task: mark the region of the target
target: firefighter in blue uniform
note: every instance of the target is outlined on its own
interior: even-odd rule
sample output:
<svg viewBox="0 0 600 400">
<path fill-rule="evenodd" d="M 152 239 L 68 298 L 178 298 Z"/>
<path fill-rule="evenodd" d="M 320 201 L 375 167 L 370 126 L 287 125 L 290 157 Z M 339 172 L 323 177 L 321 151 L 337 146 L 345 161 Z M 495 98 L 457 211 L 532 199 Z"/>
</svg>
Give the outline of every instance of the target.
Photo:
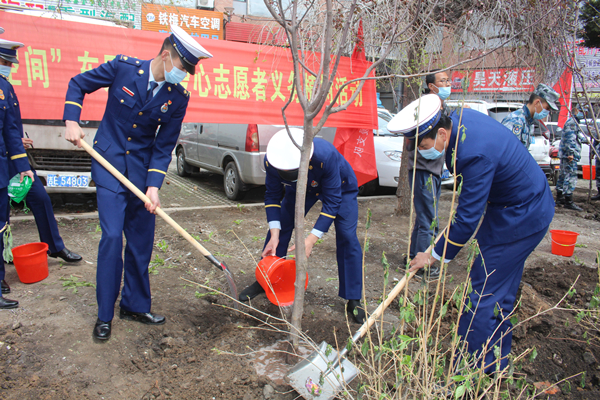
<svg viewBox="0 0 600 400">
<path fill-rule="evenodd" d="M 15 109 L 16 98 L 12 97 L 14 92 L 12 86 L 7 80 L 13 64 L 18 64 L 17 56 L 17 49 L 24 45 L 21 43 L 0 39 L 0 162 L 0 280 L 1 284 L 0 299 L 0 309 L 9 309 L 18 307 L 18 302 L 4 298 L 2 294 L 10 293 L 10 288 L 5 281 L 5 270 L 3 254 L 4 248 L 4 242 L 3 237 L 7 232 L 9 221 L 9 210 L 8 183 L 12 176 L 9 173 L 9 163 L 13 162 L 16 173 L 21 173 L 21 182 L 26 175 L 34 179 L 21 138 L 20 129 L 16 116 Z"/>
<path fill-rule="evenodd" d="M 358 324 L 365 320 L 364 308 L 360 306 L 362 287 L 362 250 L 356 234 L 358 215 L 358 205 L 357 201 L 358 189 L 356 177 L 350 165 L 332 144 L 322 139 L 316 138 L 313 143 L 308 173 L 305 209 L 305 215 L 319 199 L 322 203 L 322 210 L 311 232 L 305 240 L 307 258 L 316 242 L 334 224 L 336 232 L 337 257 L 339 280 L 339 296 L 349 301 L 346 308 Z M 284 129 L 273 136 L 268 145 L 264 162 L 266 173 L 265 207 L 269 228 L 262 256 L 274 255 L 285 258 L 294 227 L 294 220 L 296 193 L 296 183 L 300 161 L 300 151 L 290 139 L 288 132 Z M 247 301 L 264 292 L 264 290 L 257 281 L 240 293 L 239 297 L 240 301 Z M 304 133 L 302 129 L 289 128 L 294 140 L 298 145 L 303 143 Z"/>
<path fill-rule="evenodd" d="M 419 253 L 411 263 L 411 271 L 430 265 L 444 256 L 444 263 L 451 261 L 468 242 L 475 231 L 481 218 L 485 214 L 475 237 L 478 241 L 480 252 L 470 272 L 472 290 L 466 302 L 474 305 L 460 317 L 458 332 L 467 343 L 467 350 L 478 358 L 478 366 L 493 374 L 498 366 L 506 368 L 512 340 L 510 317 L 526 260 L 545 235 L 554 214 L 554 201 L 545 175 L 518 138 L 508 129 L 488 116 L 469 109 L 447 116 L 438 111 L 441 105 L 438 96 L 427 95 L 422 97 L 420 115 L 430 117 L 419 121 L 418 150 L 425 153 L 445 153 L 446 166 L 451 170 L 456 162 L 456 174 L 462 176 L 462 190 L 454 220 L 430 253 Z M 419 105 L 418 99 L 400 112 L 387 126 L 390 131 L 404 133 L 408 138 L 416 136 L 415 114 Z M 500 347 L 502 356 L 499 360 L 494 356 L 494 346 Z"/>
<path fill-rule="evenodd" d="M 110 338 L 116 298 L 121 294 L 119 318 L 155 325 L 165 323 L 165 317 L 151 313 L 151 297 L 148 270 L 153 244 L 155 224 L 154 210 L 160 205 L 158 191 L 166 174 L 188 104 L 190 93 L 179 84 L 189 73 L 193 75 L 200 59 L 213 57 L 179 26 L 171 26 L 172 34 L 166 38 L 159 53 L 153 60 L 145 61 L 122 55 L 96 68 L 73 77 L 69 83 L 64 110 L 67 140 L 79 146 L 84 134 L 78 123 L 85 95 L 108 86 L 108 99 L 105 113 L 94 140 L 94 149 L 150 198 L 150 203 L 144 204 L 99 163 L 92 159 L 92 177 L 97 186 L 97 202 L 102 235 L 98 249 L 97 284 L 98 317 L 93 332 L 93 337 L 99 340 L 106 340 Z M 127 240 L 124 258 L 122 240 L 123 232 Z M 124 269 L 124 284 L 121 292 L 121 275 Z"/>
</svg>

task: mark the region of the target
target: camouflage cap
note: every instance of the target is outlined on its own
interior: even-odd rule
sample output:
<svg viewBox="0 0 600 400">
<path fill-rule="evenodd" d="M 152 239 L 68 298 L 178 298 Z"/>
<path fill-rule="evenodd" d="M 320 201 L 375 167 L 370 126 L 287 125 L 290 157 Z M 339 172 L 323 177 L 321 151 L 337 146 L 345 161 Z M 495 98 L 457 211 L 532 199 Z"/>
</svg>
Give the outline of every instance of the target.
<svg viewBox="0 0 600 400">
<path fill-rule="evenodd" d="M 547 85 L 543 84 L 539 84 L 535 90 L 534 94 L 544 99 L 550 106 L 554 110 L 559 110 L 555 102 L 560 98 L 560 94 Z"/>
</svg>

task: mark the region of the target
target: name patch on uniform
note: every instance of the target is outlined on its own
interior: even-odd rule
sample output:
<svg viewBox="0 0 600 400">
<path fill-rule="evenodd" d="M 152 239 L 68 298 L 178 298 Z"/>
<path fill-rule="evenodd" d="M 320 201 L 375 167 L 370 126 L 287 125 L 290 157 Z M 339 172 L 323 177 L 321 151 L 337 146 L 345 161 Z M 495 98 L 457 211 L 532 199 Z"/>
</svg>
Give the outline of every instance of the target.
<svg viewBox="0 0 600 400">
<path fill-rule="evenodd" d="M 134 92 L 127 88 L 128 87 L 123 86 L 122 90 L 128 94 L 129 95 L 133 97 L 134 96 Z"/>
<path fill-rule="evenodd" d="M 314 179 L 311 183 L 311 187 L 313 187 L 313 188 L 318 186 L 319 185 L 318 182 L 317 183 Z"/>
</svg>

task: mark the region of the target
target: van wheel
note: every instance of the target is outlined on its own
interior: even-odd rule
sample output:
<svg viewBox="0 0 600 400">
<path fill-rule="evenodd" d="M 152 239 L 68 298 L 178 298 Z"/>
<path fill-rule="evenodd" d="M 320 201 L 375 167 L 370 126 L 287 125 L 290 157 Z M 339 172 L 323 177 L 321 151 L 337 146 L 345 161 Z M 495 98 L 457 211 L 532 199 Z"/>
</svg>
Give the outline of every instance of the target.
<svg viewBox="0 0 600 400">
<path fill-rule="evenodd" d="M 358 195 L 362 196 L 369 196 L 374 195 L 377 191 L 379 187 L 378 180 L 378 178 L 375 178 L 375 179 L 364 184 L 359 187 Z"/>
<path fill-rule="evenodd" d="M 226 195 L 228 199 L 233 200 L 239 200 L 243 198 L 245 194 L 243 190 L 243 183 L 240 178 L 235 162 L 231 161 L 227 164 L 225 169 L 224 180 L 224 190 Z"/>
<path fill-rule="evenodd" d="M 182 148 L 179 148 L 177 152 L 177 158 L 176 162 L 177 170 L 177 174 L 182 177 L 186 177 L 190 176 L 191 167 L 185 160 L 184 152 Z"/>
</svg>

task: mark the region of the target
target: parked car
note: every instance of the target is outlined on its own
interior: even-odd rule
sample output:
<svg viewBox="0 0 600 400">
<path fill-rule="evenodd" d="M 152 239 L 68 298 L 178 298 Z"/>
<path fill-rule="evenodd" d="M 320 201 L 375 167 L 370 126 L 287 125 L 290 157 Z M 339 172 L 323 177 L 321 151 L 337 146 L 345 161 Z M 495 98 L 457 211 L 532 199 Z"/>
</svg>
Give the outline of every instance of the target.
<svg viewBox="0 0 600 400">
<path fill-rule="evenodd" d="M 462 101 L 451 100 L 446 102 L 446 107 L 450 110 L 459 111 L 462 105 L 468 105 L 470 108 L 483 113 L 491 117 L 500 122 L 510 113 L 522 108 L 524 104 L 511 102 L 500 102 L 490 103 L 480 100 L 467 100 L 463 103 Z M 550 178 L 552 177 L 552 170 L 550 164 L 550 158 L 549 153 L 550 147 L 550 143 L 546 132 L 547 128 L 541 131 L 537 123 L 534 126 L 534 132 L 531 139 L 529 151 L 545 174 Z"/>
<path fill-rule="evenodd" d="M 464 102 L 455 100 L 450 100 L 445 103 L 448 110 L 451 111 L 458 111 L 464 105 L 472 109 L 483 113 L 491 117 L 500 122 L 510 113 L 523 107 L 523 104 L 510 102 L 494 102 L 490 103 L 482 100 L 465 100 Z"/>
</svg>

